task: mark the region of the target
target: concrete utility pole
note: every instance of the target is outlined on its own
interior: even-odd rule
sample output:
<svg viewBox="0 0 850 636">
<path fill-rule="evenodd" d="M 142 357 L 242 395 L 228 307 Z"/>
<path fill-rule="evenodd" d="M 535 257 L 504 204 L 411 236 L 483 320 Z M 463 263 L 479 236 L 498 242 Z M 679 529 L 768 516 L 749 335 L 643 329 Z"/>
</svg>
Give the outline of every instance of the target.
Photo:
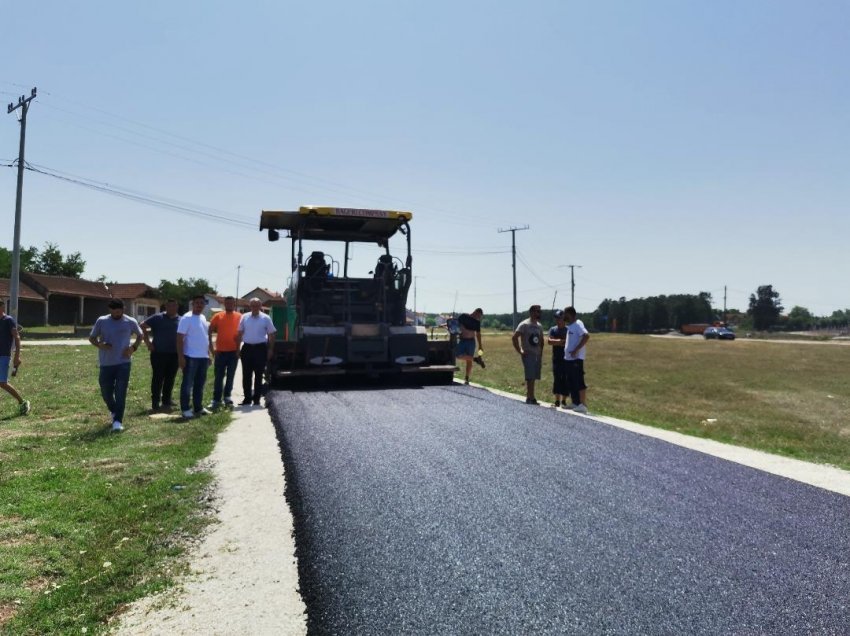
<svg viewBox="0 0 850 636">
<path fill-rule="evenodd" d="M 574 271 L 575 267 L 581 268 L 581 265 L 571 265 L 566 266 L 571 269 L 571 306 L 575 308 L 574 294 L 575 290 Z"/>
<path fill-rule="evenodd" d="M 521 227 L 513 227 L 506 229 L 498 229 L 499 233 L 511 232 L 512 236 L 512 258 L 513 280 L 513 329 L 515 330 L 517 326 L 517 295 L 516 272 L 516 256 L 515 235 L 516 231 L 529 230 L 530 226 L 526 225 Z"/>
<path fill-rule="evenodd" d="M 418 278 L 423 276 L 415 275 L 413 284 L 414 290 L 414 301 L 413 305 L 414 321 L 414 326 L 417 326 L 419 323 L 417 311 L 417 284 Z"/>
<path fill-rule="evenodd" d="M 33 87 L 30 97 L 20 96 L 17 105 L 9 102 L 7 115 L 20 108 L 22 112 L 18 164 L 16 202 L 12 260 L 10 286 L 10 302 L 9 313 L 18 322 L 19 281 L 20 275 L 20 236 L 22 193 L 24 166 L 26 121 L 30 101 L 36 97 L 37 88 Z"/>
<path fill-rule="evenodd" d="M 239 296 L 240 279 L 241 269 L 241 265 L 237 265 L 237 271 L 236 292 L 236 297 L 238 300 Z"/>
<path fill-rule="evenodd" d="M 723 324 L 725 328 L 728 324 L 727 315 L 727 287 L 728 286 L 724 285 L 724 294 L 723 317 Z"/>
</svg>

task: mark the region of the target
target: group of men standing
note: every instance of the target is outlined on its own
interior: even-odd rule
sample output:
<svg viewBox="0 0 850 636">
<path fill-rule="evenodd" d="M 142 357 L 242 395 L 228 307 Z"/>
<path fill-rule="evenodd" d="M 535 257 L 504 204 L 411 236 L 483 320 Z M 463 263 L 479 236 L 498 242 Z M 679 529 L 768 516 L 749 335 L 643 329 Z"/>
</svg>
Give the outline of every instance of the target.
<svg viewBox="0 0 850 636">
<path fill-rule="evenodd" d="M 552 359 L 554 406 L 587 414 L 586 397 L 586 385 L 584 379 L 584 362 L 589 334 L 582 321 L 578 319 L 576 310 L 571 306 L 553 313 L 557 324 L 549 329 L 547 341 L 552 347 Z M 539 405 L 535 395 L 535 384 L 541 377 L 544 339 L 544 331 L 540 321 L 542 313 L 540 305 L 532 305 L 529 310 L 529 316 L 516 327 L 512 340 L 514 348 L 521 355 L 526 385 L 526 404 Z M 482 309 L 478 308 L 469 314 L 461 314 L 457 320 L 459 326 L 456 359 L 465 362 L 465 372 L 464 383 L 468 385 L 473 361 L 484 367 L 481 337 L 481 320 L 484 314 Z"/>
<path fill-rule="evenodd" d="M 549 329 L 547 341 L 552 347 L 553 393 L 555 397 L 554 408 L 562 408 L 581 413 L 587 413 L 586 398 L 586 385 L 584 379 L 584 363 L 586 352 L 586 345 L 590 336 L 582 321 L 578 319 L 576 310 L 571 306 L 553 313 L 557 324 Z M 532 305 L 529 310 L 529 317 L 518 325 L 513 336 L 513 347 L 522 357 L 527 392 L 526 404 L 538 405 L 535 395 L 535 382 L 541 378 L 543 351 L 543 328 L 540 322 L 542 311 L 540 305 Z"/>
<path fill-rule="evenodd" d="M 123 431 L 123 421 L 132 357 L 143 340 L 149 351 L 152 371 L 151 388 L 152 411 L 170 412 L 174 407 L 172 396 L 178 370 L 183 373 L 179 392 L 180 412 L 185 419 L 206 415 L 223 406 L 233 407 L 232 390 L 237 363 L 242 360 L 243 392 L 244 398 L 240 405 L 260 405 L 264 369 L 273 354 L 275 328 L 269 316 L 262 311 L 262 302 L 256 297 L 249 301 L 250 313 L 242 314 L 236 310 L 236 298 L 229 296 L 224 299 L 224 311 L 215 314 L 209 322 L 203 313 L 206 305 L 206 298 L 201 295 L 192 298 L 190 311 L 179 316 L 177 301 L 170 299 L 166 301 L 164 310 L 139 323 L 134 318 L 124 315 L 124 302 L 117 298 L 109 303 L 110 313 L 97 319 L 90 335 L 89 341 L 99 349 L 99 383 L 102 397 L 109 411 L 112 431 Z M 204 407 L 203 393 L 211 358 L 214 362 L 214 381 L 213 398 L 208 407 Z"/>
</svg>

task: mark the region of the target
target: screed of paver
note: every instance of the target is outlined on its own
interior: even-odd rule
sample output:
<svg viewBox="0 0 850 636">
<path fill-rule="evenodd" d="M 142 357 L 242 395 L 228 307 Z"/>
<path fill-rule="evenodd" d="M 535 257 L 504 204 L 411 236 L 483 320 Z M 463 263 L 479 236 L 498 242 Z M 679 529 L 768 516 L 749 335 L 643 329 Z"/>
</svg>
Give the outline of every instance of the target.
<svg viewBox="0 0 850 636">
<path fill-rule="evenodd" d="M 267 411 L 255 408 L 235 411 L 234 421 L 220 436 L 210 458 L 216 482 L 218 520 L 194 552 L 190 565 L 193 574 L 176 589 L 137 602 L 122 616 L 116 633 L 122 635 L 244 634 L 277 636 L 306 634 L 306 610 L 298 591 L 298 579 L 291 514 L 284 498 L 283 466 L 274 430 Z"/>
</svg>

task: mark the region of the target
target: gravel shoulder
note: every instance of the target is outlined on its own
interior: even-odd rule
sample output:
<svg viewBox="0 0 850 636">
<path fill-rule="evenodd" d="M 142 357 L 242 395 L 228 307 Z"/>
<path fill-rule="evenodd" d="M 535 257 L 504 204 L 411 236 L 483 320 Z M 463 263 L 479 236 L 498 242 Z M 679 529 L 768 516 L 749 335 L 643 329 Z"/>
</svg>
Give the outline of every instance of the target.
<svg viewBox="0 0 850 636">
<path fill-rule="evenodd" d="M 306 609 L 299 593 L 292 518 L 284 496 L 284 470 L 278 444 L 268 411 L 255 407 L 237 407 L 231 425 L 221 434 L 210 458 L 215 476 L 217 521 L 193 550 L 190 559 L 191 575 L 175 588 L 135 603 L 122 615 L 115 633 L 122 635 L 247 634 L 285 636 L 306 634 Z M 241 387 L 241 380 L 237 376 L 234 387 Z M 234 389 L 234 399 L 238 402 L 241 398 Z"/>
</svg>

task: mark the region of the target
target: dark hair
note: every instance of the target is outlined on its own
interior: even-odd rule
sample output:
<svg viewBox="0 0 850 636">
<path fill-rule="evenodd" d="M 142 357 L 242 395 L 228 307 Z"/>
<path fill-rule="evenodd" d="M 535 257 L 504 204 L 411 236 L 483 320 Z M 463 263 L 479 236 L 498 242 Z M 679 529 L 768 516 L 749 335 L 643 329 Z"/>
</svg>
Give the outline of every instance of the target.
<svg viewBox="0 0 850 636">
<path fill-rule="evenodd" d="M 531 305 L 529 309 L 529 312 L 534 311 L 542 311 L 541 306 L 538 304 L 533 304 L 535 305 Z"/>
<path fill-rule="evenodd" d="M 197 294 L 192 297 L 192 301 L 199 299 L 204 300 L 206 303 L 206 299 L 205 295 L 201 294 Z"/>
<path fill-rule="evenodd" d="M 574 307 L 570 306 L 569 306 L 565 308 L 564 312 L 572 317 L 576 317 L 577 313 Z"/>
<path fill-rule="evenodd" d="M 235 301 L 236 300 L 235 297 L 231 296 L 227 296 L 223 299 L 226 301 L 231 300 Z"/>
<path fill-rule="evenodd" d="M 482 308 L 477 308 L 472 312 L 475 313 L 479 313 L 483 315 L 484 313 Z"/>
<path fill-rule="evenodd" d="M 166 304 L 171 303 L 175 303 L 179 302 L 175 299 L 173 298 L 167 298 L 165 302 Z"/>
<path fill-rule="evenodd" d="M 123 300 L 119 299 L 113 299 L 109 301 L 108 306 L 109 309 L 113 309 L 124 308 L 124 304 Z"/>
</svg>

